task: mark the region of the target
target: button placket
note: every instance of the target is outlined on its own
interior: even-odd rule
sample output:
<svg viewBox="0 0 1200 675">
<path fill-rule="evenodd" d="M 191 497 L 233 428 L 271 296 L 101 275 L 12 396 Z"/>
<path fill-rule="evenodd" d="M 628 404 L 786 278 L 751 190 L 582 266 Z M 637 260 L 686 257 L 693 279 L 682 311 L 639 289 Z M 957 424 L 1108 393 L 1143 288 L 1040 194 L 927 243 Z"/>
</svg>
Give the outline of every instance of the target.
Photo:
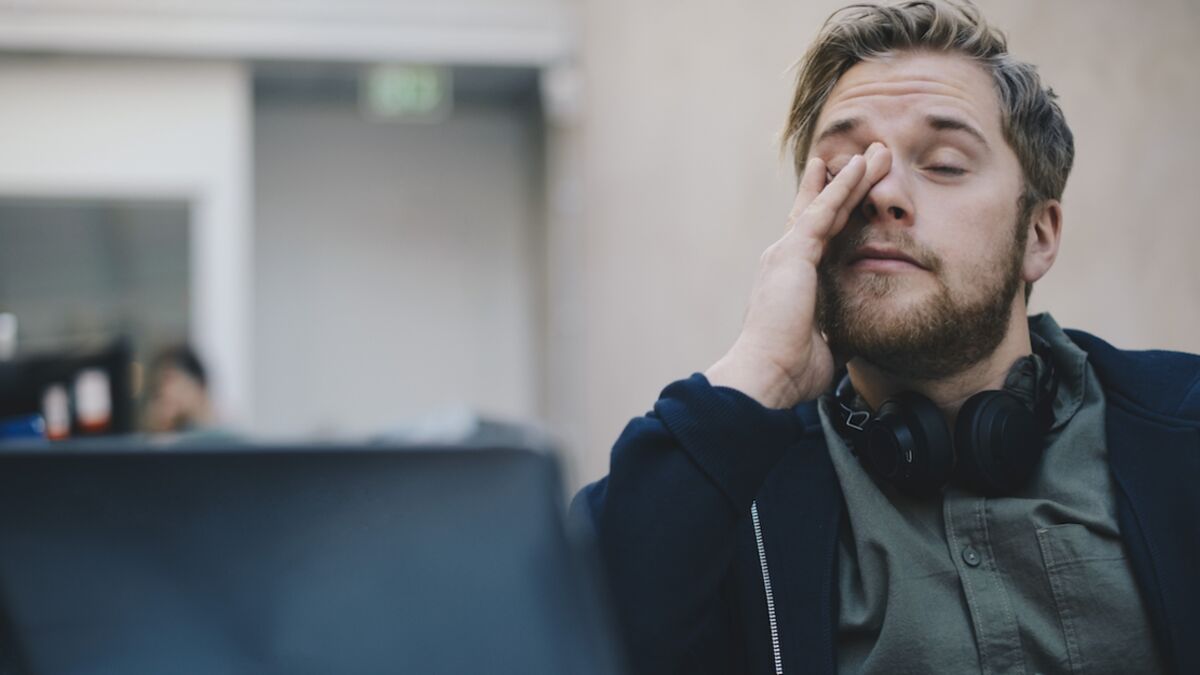
<svg viewBox="0 0 1200 675">
<path fill-rule="evenodd" d="M 1016 618 L 1008 598 L 1002 575 L 993 563 L 988 533 L 988 499 L 951 487 L 944 494 L 943 511 L 949 554 L 954 560 L 971 618 L 982 672 L 986 675 L 1025 673 Z"/>
</svg>

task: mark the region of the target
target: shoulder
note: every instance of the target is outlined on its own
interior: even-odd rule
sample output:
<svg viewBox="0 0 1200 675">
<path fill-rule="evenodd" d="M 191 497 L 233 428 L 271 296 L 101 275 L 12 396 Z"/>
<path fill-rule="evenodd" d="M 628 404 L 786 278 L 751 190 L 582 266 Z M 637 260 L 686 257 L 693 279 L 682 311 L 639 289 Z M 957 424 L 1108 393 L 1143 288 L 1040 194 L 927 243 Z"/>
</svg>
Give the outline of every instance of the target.
<svg viewBox="0 0 1200 675">
<path fill-rule="evenodd" d="M 1088 354 L 1089 359 L 1105 389 L 1106 396 L 1115 396 L 1124 403 L 1154 414 L 1195 422 L 1200 421 L 1200 355 L 1164 350 L 1122 350 L 1089 333 L 1076 330 L 1066 330 L 1067 335 Z"/>
</svg>

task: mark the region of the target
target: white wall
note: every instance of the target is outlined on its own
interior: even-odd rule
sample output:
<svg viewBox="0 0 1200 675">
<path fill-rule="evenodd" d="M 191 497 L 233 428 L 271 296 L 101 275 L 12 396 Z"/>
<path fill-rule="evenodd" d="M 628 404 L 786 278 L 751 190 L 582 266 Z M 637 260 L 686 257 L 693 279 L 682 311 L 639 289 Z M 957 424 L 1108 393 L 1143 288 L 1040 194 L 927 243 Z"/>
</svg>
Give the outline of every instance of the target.
<svg viewBox="0 0 1200 675">
<path fill-rule="evenodd" d="M 464 406 L 508 418 L 529 419 L 538 413 L 540 262 L 537 258 L 540 186 L 537 127 L 529 112 L 505 106 L 460 106 L 447 122 L 436 124 L 370 123 L 351 105 L 264 103 L 256 112 L 256 322 L 255 357 L 257 429 L 270 435 L 369 433 L 449 407 Z"/>
<path fill-rule="evenodd" d="M 215 400 L 224 417 L 234 425 L 252 415 L 252 382 L 250 374 L 250 223 L 248 219 L 249 85 L 246 70 L 238 64 L 219 62 L 190 63 L 158 60 L 0 56 L 0 194 L 20 196 L 80 197 L 189 200 L 193 206 L 190 239 L 192 339 L 211 366 Z"/>
<path fill-rule="evenodd" d="M 535 65 L 555 62 L 571 51 L 574 39 L 568 19 L 570 4 L 561 0 L 286 0 L 208 0 L 200 1 L 157 0 L 0 0 L 0 49 L 30 50 L 93 54 L 137 54 L 182 57 L 334 61 L 381 61 L 388 60 L 484 64 Z"/>
</svg>

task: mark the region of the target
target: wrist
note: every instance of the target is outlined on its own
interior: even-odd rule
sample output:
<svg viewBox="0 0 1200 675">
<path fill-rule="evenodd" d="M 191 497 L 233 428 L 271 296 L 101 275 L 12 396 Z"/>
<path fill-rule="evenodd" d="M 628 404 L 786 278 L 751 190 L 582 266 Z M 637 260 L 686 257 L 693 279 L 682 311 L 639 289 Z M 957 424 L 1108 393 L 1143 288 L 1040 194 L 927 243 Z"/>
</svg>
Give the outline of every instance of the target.
<svg viewBox="0 0 1200 675">
<path fill-rule="evenodd" d="M 746 358 L 731 351 L 705 371 L 704 375 L 711 385 L 730 388 L 738 391 L 753 399 L 765 407 L 773 409 L 784 409 L 792 407 L 801 400 L 796 383 L 783 369 L 767 360 Z"/>
</svg>

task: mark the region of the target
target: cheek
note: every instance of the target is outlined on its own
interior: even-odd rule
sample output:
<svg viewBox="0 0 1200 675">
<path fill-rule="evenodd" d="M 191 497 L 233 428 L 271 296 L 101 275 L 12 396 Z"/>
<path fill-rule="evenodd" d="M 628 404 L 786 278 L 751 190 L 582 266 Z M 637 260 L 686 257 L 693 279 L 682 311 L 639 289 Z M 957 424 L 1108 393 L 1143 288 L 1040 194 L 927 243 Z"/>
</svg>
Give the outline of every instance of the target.
<svg viewBox="0 0 1200 675">
<path fill-rule="evenodd" d="M 928 207 L 920 220 L 929 224 L 918 237 L 941 260 L 943 277 L 953 283 L 971 285 L 974 279 L 990 278 L 989 271 L 994 269 L 998 260 L 1007 260 L 1012 247 L 1016 214 L 1015 204 L 1005 205 L 996 201 L 994 195 L 961 194 L 952 196 L 944 194 L 939 196 L 929 195 Z"/>
<path fill-rule="evenodd" d="M 1002 224 L 1007 232 L 1016 216 L 1018 193 L 984 175 L 979 175 L 960 183 L 948 184 L 927 183 L 921 186 L 917 206 L 935 216 L 939 221 L 956 223 L 965 230 L 978 231 L 993 230 Z"/>
</svg>

